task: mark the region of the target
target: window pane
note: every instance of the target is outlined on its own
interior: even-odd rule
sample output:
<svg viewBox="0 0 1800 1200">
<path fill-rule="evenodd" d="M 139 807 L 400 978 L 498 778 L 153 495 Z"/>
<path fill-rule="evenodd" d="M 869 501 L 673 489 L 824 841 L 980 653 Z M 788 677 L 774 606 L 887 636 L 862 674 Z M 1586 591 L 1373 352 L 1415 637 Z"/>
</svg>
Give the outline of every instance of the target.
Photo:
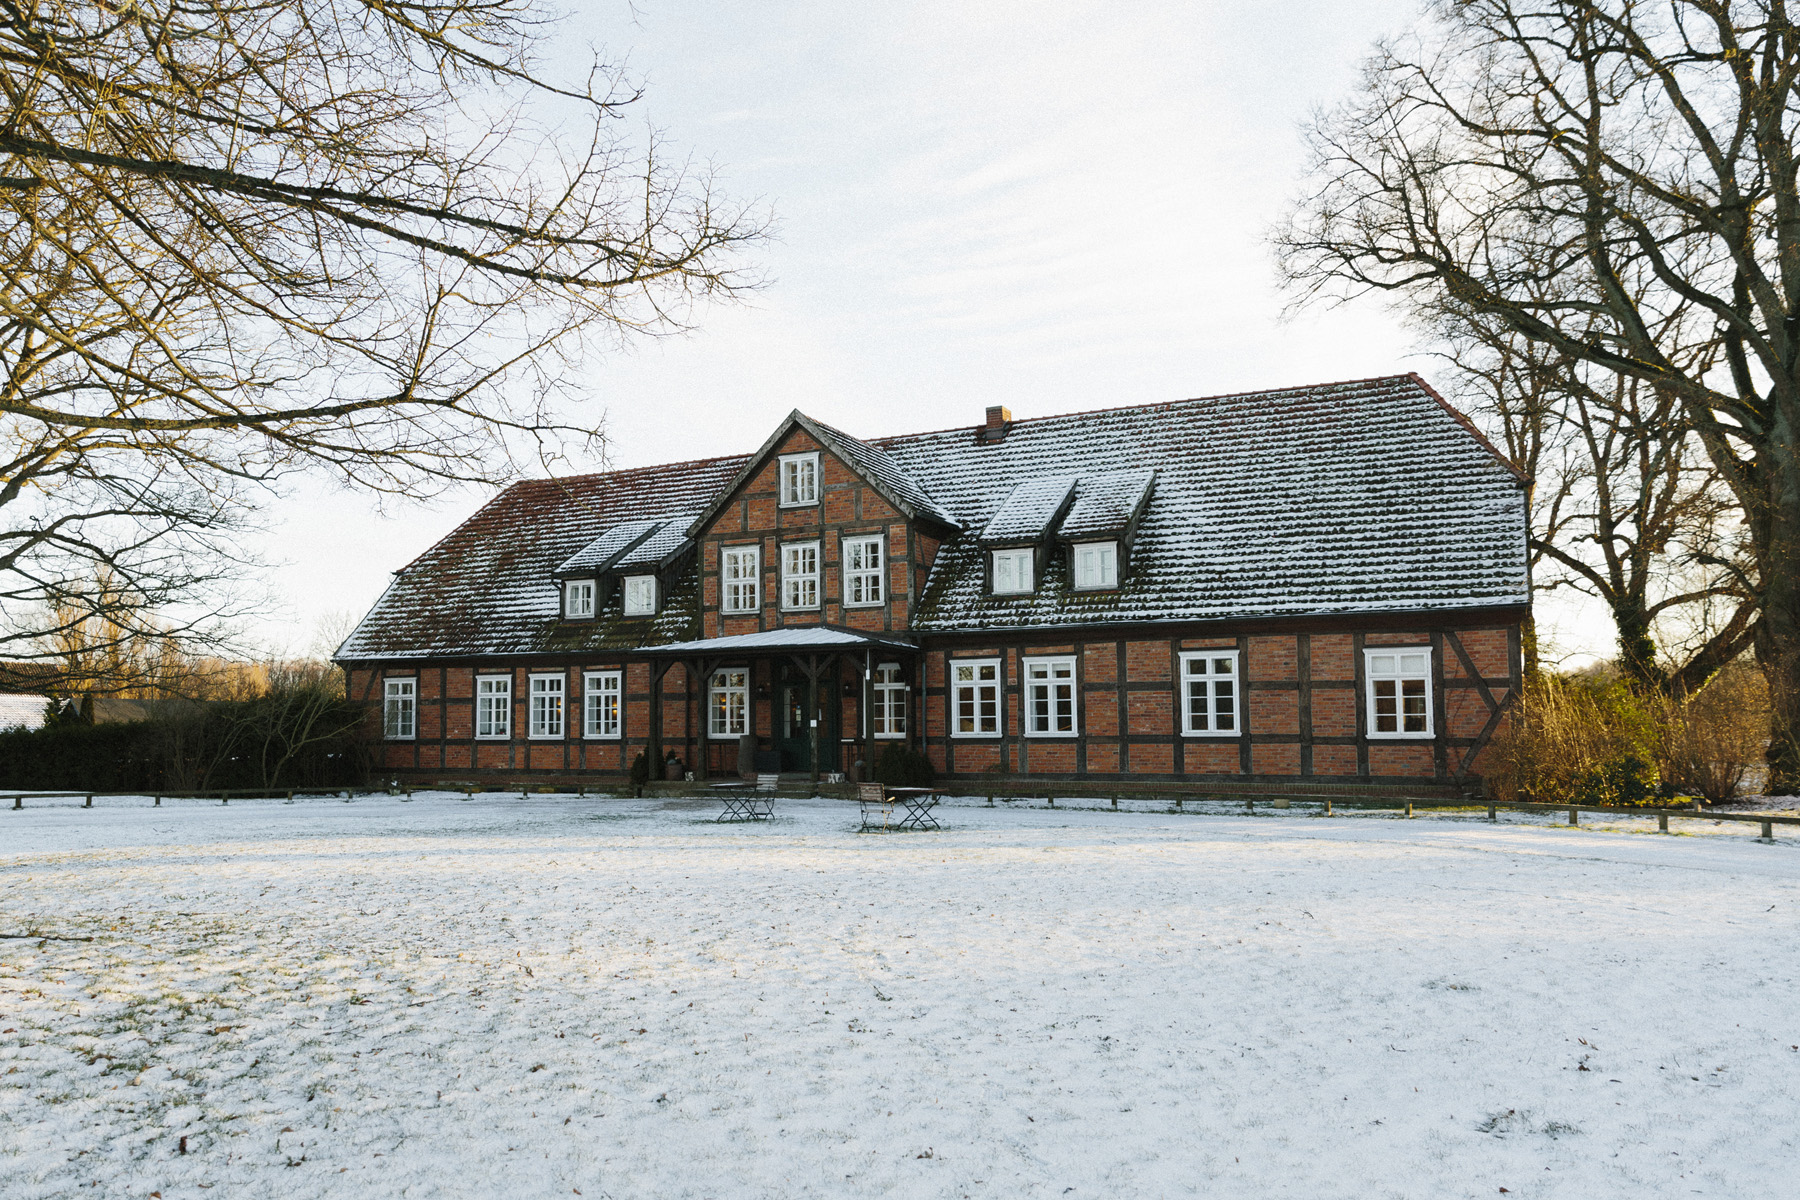
<svg viewBox="0 0 1800 1200">
<path fill-rule="evenodd" d="M 1228 731 L 1235 730 L 1235 685 L 1232 679 L 1218 679 L 1213 682 L 1214 717 L 1214 730 L 1219 731 Z"/>
<path fill-rule="evenodd" d="M 1398 732 L 1396 685 L 1393 680 L 1378 680 L 1374 683 L 1375 707 L 1375 728 L 1377 732 L 1389 733 Z"/>
</svg>

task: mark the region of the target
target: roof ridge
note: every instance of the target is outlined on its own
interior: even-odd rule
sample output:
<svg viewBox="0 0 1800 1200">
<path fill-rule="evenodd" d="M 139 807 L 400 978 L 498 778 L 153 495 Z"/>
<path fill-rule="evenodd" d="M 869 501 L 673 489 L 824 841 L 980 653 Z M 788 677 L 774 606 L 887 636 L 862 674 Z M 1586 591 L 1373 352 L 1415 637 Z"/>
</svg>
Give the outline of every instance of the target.
<svg viewBox="0 0 1800 1200">
<path fill-rule="evenodd" d="M 1418 379 L 1416 371 L 1354 379 L 1225 393 L 1137 404 L 1129 404 L 1048 414 L 1034 417 L 1014 418 L 1011 426 L 1074 417 L 1082 417 L 1138 409 L 1147 410 L 1208 401 L 1280 394 L 1330 388 L 1342 388 L 1362 384 Z M 982 427 L 977 424 L 945 427 L 939 429 L 889 435 L 862 439 L 869 444 L 883 444 L 895 441 L 968 431 Z"/>
</svg>

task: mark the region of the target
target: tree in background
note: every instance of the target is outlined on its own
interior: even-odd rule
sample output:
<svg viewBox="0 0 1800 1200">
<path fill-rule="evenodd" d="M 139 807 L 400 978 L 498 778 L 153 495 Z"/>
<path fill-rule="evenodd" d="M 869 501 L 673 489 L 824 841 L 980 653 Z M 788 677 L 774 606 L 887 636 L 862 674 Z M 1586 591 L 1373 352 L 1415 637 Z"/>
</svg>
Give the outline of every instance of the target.
<svg viewBox="0 0 1800 1200">
<path fill-rule="evenodd" d="M 559 419 L 565 368 L 593 347 L 682 327 L 695 300 L 749 287 L 734 253 L 763 232 L 759 220 L 716 200 L 708 179 L 664 158 L 653 136 L 634 143 L 623 120 L 639 95 L 601 64 L 578 87 L 559 87 L 538 74 L 536 50 L 554 31 L 533 0 L 145 0 L 129 3 L 53 1 L 0 8 L 0 658 L 59 662 L 55 638 L 75 629 L 123 644 L 151 637 L 199 647 L 222 636 L 250 564 L 237 546 L 267 488 L 295 469 L 324 468 L 356 487 L 411 496 L 453 479 L 488 479 L 508 471 L 514 451 L 598 434 Z"/>
<path fill-rule="evenodd" d="M 1746 562 L 1713 556 L 1756 607 L 1750 637 L 1771 695 L 1770 791 L 1800 790 L 1800 433 L 1800 156 L 1800 30 L 1776 1 L 1691 0 L 1518 3 L 1514 0 L 1438 0 L 1416 34 L 1378 46 L 1354 98 L 1314 121 L 1312 183 L 1277 236 L 1286 277 L 1305 294 L 1387 292 L 1414 303 L 1451 303 L 1591 371 L 1636 381 L 1643 401 L 1673 400 L 1742 515 Z"/>
<path fill-rule="evenodd" d="M 1573 588 L 1605 603 L 1617 631 L 1620 668 L 1633 683 L 1681 697 L 1691 695 L 1750 646 L 1756 604 L 1739 583 L 1750 566 L 1743 559 L 1738 511 L 1674 398 L 1635 379 L 1592 369 L 1497 322 L 1443 301 L 1423 314 L 1440 345 L 1450 390 L 1465 410 L 1496 433 L 1508 460 L 1530 480 L 1530 554 L 1534 589 L 1540 594 Z M 1535 630 L 1527 636 L 1528 656 L 1535 651 Z"/>
</svg>

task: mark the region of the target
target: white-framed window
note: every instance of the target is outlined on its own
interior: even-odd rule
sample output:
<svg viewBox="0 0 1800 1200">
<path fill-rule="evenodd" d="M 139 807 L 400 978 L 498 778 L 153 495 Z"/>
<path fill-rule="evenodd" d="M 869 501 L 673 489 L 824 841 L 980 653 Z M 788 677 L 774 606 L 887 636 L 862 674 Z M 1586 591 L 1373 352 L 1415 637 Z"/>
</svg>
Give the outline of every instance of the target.
<svg viewBox="0 0 1800 1200">
<path fill-rule="evenodd" d="M 653 575 L 626 576 L 623 582 L 624 600 L 624 614 L 629 616 L 653 615 L 657 610 L 657 577 Z"/>
<path fill-rule="evenodd" d="M 1027 594 L 1035 589 L 1034 550 L 1028 548 L 992 551 L 992 591 L 997 595 Z"/>
<path fill-rule="evenodd" d="M 622 671 L 585 672 L 583 679 L 584 701 L 584 737 L 596 739 L 619 739 L 622 735 Z"/>
<path fill-rule="evenodd" d="M 728 546 L 720 548 L 721 611 L 726 612 L 756 612 L 760 607 L 760 548 L 756 546 Z"/>
<path fill-rule="evenodd" d="M 1071 737 L 1078 733 L 1078 722 L 1075 660 L 1071 657 L 1027 658 L 1022 661 L 1025 691 L 1025 735 L 1035 737 Z"/>
<path fill-rule="evenodd" d="M 384 681 L 383 706 L 384 738 L 392 740 L 408 740 L 416 738 L 416 678 L 389 678 Z"/>
<path fill-rule="evenodd" d="M 735 737 L 749 732 L 748 715 L 748 672 L 742 668 L 716 671 L 711 680 L 709 702 L 709 735 L 714 738 Z"/>
<path fill-rule="evenodd" d="M 1117 542 L 1076 543 L 1073 548 L 1074 570 L 1074 585 L 1076 589 L 1101 589 L 1117 587 Z"/>
<path fill-rule="evenodd" d="M 510 728 L 512 681 L 510 676 L 478 676 L 476 680 L 476 723 L 475 736 L 479 739 L 491 739 L 502 740 L 510 737 Z"/>
<path fill-rule="evenodd" d="M 564 720 L 565 678 L 562 674 L 552 675 L 532 675 L 529 680 L 529 737 L 536 739 L 555 739 L 564 737 Z"/>
<path fill-rule="evenodd" d="M 1365 648 L 1365 673 L 1367 685 L 1368 736 L 1372 738 L 1425 738 L 1433 736 L 1431 684 L 1431 651 L 1429 647 Z"/>
<path fill-rule="evenodd" d="M 871 712 L 873 735 L 877 738 L 905 738 L 907 731 L 908 688 L 902 677 L 900 665 L 896 663 L 882 663 L 876 667 L 871 686 L 872 704 Z"/>
<path fill-rule="evenodd" d="M 958 737 L 1001 737 L 1001 664 L 999 659 L 980 660 L 950 660 L 953 712 L 952 735 Z"/>
<path fill-rule="evenodd" d="M 1237 651 L 1232 649 L 1184 652 L 1180 653 L 1182 721 L 1183 734 L 1189 736 L 1239 736 L 1241 732 Z"/>
<path fill-rule="evenodd" d="M 845 538 L 842 543 L 844 579 L 844 603 L 853 606 L 869 606 L 882 604 L 884 597 L 883 579 L 885 563 L 883 549 L 884 540 L 880 535 Z"/>
<path fill-rule="evenodd" d="M 782 605 L 784 609 L 817 609 L 820 604 L 820 543 L 815 542 L 791 543 L 782 545 Z"/>
<path fill-rule="evenodd" d="M 780 505 L 784 507 L 817 504 L 819 496 L 819 454 L 815 453 L 788 455 L 780 457 Z"/>
<path fill-rule="evenodd" d="M 570 618 L 584 618 L 593 617 L 595 610 L 595 584 L 593 580 L 567 581 L 564 587 L 564 616 Z"/>
</svg>

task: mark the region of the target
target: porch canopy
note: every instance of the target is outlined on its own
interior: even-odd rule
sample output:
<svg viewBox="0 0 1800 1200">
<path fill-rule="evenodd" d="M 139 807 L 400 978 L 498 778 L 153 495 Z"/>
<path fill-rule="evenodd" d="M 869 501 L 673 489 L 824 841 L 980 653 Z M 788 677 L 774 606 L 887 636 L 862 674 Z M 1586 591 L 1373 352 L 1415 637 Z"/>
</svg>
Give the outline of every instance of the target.
<svg viewBox="0 0 1800 1200">
<path fill-rule="evenodd" d="M 661 678 L 678 661 L 701 683 L 703 698 L 714 672 L 732 660 L 751 658 L 784 658 L 793 663 L 808 682 L 808 712 L 818 714 L 820 678 L 842 658 L 860 664 L 862 677 L 859 730 L 865 761 L 871 761 L 870 670 L 875 654 L 918 653 L 918 645 L 906 637 L 818 624 L 639 648 L 637 653 L 662 661 L 652 667 L 652 739 L 656 755 L 661 755 Z M 696 731 L 700 749 L 696 772 L 702 779 L 706 776 L 711 719 L 703 712 Z M 815 718 L 810 727 L 812 780 L 817 783 L 820 762 L 818 722 Z"/>
</svg>

